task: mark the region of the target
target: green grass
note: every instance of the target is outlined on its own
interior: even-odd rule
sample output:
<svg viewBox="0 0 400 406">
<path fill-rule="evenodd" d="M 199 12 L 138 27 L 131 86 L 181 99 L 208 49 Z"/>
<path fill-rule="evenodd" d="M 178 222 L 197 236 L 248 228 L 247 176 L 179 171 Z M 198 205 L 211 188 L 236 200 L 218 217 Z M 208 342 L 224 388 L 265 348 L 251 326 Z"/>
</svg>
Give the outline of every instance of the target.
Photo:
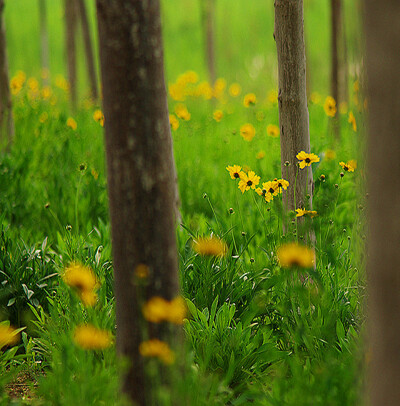
<svg viewBox="0 0 400 406">
<path fill-rule="evenodd" d="M 217 13 L 217 63 L 219 76 L 242 85 L 242 94 L 236 99 L 225 94 L 225 102 L 191 97 L 184 101 L 192 117 L 189 121 L 179 120 L 179 128 L 172 132 L 182 205 L 182 226 L 177 229 L 181 288 L 188 305 L 188 320 L 183 327 L 188 341 L 185 348 L 175 348 L 178 368 L 171 368 L 173 386 L 154 392 L 153 404 L 160 405 L 307 405 L 357 405 L 363 384 L 364 274 L 364 165 L 363 158 L 364 112 L 350 101 L 349 107 L 356 115 L 358 131 L 354 133 L 345 113 L 340 115 L 342 142 L 334 141 L 331 123 L 322 106 L 329 87 L 329 11 L 326 4 L 315 0 L 306 1 L 305 20 L 312 74 L 312 91 L 321 92 L 322 102 L 309 104 L 311 148 L 322 160 L 313 166 L 315 185 L 313 208 L 319 216 L 305 221 L 294 236 L 291 230 L 283 237 L 280 197 L 267 205 L 252 190 L 242 194 L 225 167 L 236 164 L 253 169 L 263 182 L 280 177 L 280 139 L 266 136 L 267 124 L 278 124 L 278 106 L 267 101 L 268 91 L 276 89 L 277 73 L 273 27 L 273 4 L 254 0 L 249 8 L 243 1 L 218 0 Z M 82 99 L 79 110 L 73 116 L 77 123 L 76 131 L 65 125 L 71 114 L 65 92 L 53 85 L 54 100 L 31 99 L 26 83 L 20 93 L 13 97 L 16 132 L 15 144 L 9 154 L 0 154 L 0 320 L 8 320 L 16 327 L 26 327 L 19 345 L 0 353 L 0 404 L 9 404 L 4 390 L 5 380 L 25 369 L 44 371 L 31 404 L 123 404 L 116 396 L 118 373 L 124 369 L 124 363 L 117 362 L 113 349 L 95 352 L 82 351 L 72 341 L 75 326 L 88 321 L 115 334 L 113 275 L 104 154 L 103 129 L 92 117 L 97 107 Z M 206 79 L 199 0 L 173 0 L 162 3 L 166 70 L 169 84 L 188 69 L 197 71 L 201 81 Z M 37 3 L 25 0 L 7 1 L 6 18 L 11 74 L 21 69 L 29 76 L 40 77 Z M 304 236 L 311 226 L 315 231 L 316 268 L 305 271 L 281 269 L 275 253 L 282 243 Z M 87 310 L 60 277 L 66 265 L 75 260 L 92 268 L 101 283 L 96 306 Z M 63 53 L 62 1 L 48 1 L 52 78 L 65 72 Z M 193 250 L 193 239 L 213 233 L 226 241 L 229 253 L 223 258 L 202 257 Z M 240 127 L 247 122 L 255 126 L 257 136 L 249 143 L 240 136 Z M 357 158 L 358 169 L 341 177 L 339 162 Z M 256 93 L 259 102 L 252 108 L 243 107 L 243 95 L 250 92 Z M 88 91 L 82 60 L 80 64 L 80 92 L 83 97 Z M 357 61 L 358 43 L 354 40 L 348 41 L 352 60 Z M 150 360 L 148 373 L 157 380 L 158 360 Z M 220 123 L 212 118 L 216 107 L 225 113 Z M 336 151 L 336 158 L 330 160 L 325 156 L 328 148 Z M 346 5 L 347 20 L 357 9 Z M 171 113 L 178 102 L 168 98 Z M 349 26 L 348 34 L 355 39 L 355 27 Z M 94 31 L 94 5 L 89 3 Z M 260 151 L 266 152 L 262 159 L 256 157 Z"/>
</svg>

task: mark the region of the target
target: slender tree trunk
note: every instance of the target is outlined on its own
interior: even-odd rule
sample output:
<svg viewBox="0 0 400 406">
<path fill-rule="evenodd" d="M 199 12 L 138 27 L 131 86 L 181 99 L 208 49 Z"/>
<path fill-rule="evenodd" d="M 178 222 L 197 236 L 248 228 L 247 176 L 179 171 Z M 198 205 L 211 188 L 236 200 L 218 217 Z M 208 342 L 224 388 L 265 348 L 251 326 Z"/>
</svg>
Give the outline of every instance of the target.
<svg viewBox="0 0 400 406">
<path fill-rule="evenodd" d="M 400 55 L 400 32 L 398 28 L 400 19 L 400 2 L 396 0 L 364 0 L 365 14 L 366 49 L 366 61 L 368 85 L 369 121 L 368 167 L 369 221 L 368 265 L 370 356 L 368 388 L 371 406 L 396 406 L 400 404 L 400 321 L 399 317 L 400 301 L 400 163 L 399 155 L 400 149 L 400 138 L 398 132 L 400 125 L 400 82 L 399 77 Z"/>
<path fill-rule="evenodd" d="M 277 47 L 278 63 L 279 89 L 278 98 L 281 141 L 281 161 L 282 177 L 288 180 L 291 185 L 283 195 L 284 208 L 287 212 L 296 208 L 312 207 L 312 197 L 313 181 L 311 167 L 299 169 L 296 156 L 301 150 L 310 153 L 309 117 L 307 105 L 306 88 L 306 72 L 305 51 L 303 27 L 303 1 L 281 0 L 275 0 L 275 26 L 274 35 Z M 307 201 L 307 193 L 310 197 Z"/>
<path fill-rule="evenodd" d="M 339 106 L 341 101 L 339 97 L 339 46 L 341 35 L 340 36 L 341 18 L 341 0 L 331 0 L 331 96 L 336 100 L 337 110 L 335 115 L 333 118 L 333 126 L 334 134 L 337 140 L 341 139 L 340 138 L 339 108 Z"/>
<path fill-rule="evenodd" d="M 98 99 L 97 80 L 94 55 L 93 49 L 87 12 L 84 0 L 77 0 L 77 3 L 79 15 L 81 21 L 85 52 L 86 56 L 89 84 L 90 82 L 91 96 L 96 100 Z"/>
<path fill-rule="evenodd" d="M 339 82 L 340 86 L 338 99 L 342 102 L 349 102 L 349 89 L 348 91 L 349 83 L 349 78 L 348 55 L 348 50 L 346 29 L 345 6 L 345 2 L 341 6 L 341 25 L 340 29 L 341 33 L 341 47 L 342 51 L 340 53 L 341 60 L 339 64 Z"/>
<path fill-rule="evenodd" d="M 46 0 L 39 0 L 39 13 L 40 27 L 41 49 L 41 66 L 43 71 L 45 71 L 45 75 L 42 75 L 43 85 L 48 87 L 49 83 L 49 43 L 47 25 L 47 15 Z"/>
<path fill-rule="evenodd" d="M 65 0 L 65 27 L 66 49 L 67 66 L 68 78 L 70 89 L 70 96 L 71 102 L 73 109 L 76 109 L 77 103 L 77 70 L 76 47 L 77 18 L 77 13 L 76 0 Z"/>
<path fill-rule="evenodd" d="M 139 344 L 145 339 L 144 332 L 139 326 L 145 324 L 141 312 L 142 301 L 154 296 L 161 296 L 169 300 L 178 293 L 177 260 L 174 215 L 174 181 L 171 139 L 163 67 L 163 53 L 159 4 L 159 0 L 97 0 L 100 57 L 104 104 L 108 181 L 114 264 L 117 325 L 117 351 L 131 361 L 129 369 L 124 377 L 123 390 L 136 404 L 143 405 L 149 404 L 150 382 L 145 379 L 144 361 L 138 351 Z M 151 271 L 147 286 L 135 290 L 132 285 L 132 273 L 139 264 L 146 264 Z M 167 330 L 153 330 L 150 334 L 168 342 L 169 334 Z"/>
<path fill-rule="evenodd" d="M 215 28 L 215 0 L 202 0 L 203 12 L 203 20 L 205 48 L 205 52 L 208 74 L 211 85 L 215 83 L 216 78 L 215 55 L 215 43 L 214 39 L 215 33 L 214 34 Z"/>
<path fill-rule="evenodd" d="M 12 112 L 12 105 L 9 85 L 8 64 L 6 49 L 5 27 L 3 11 L 4 9 L 4 0 L 0 0 L 0 142 L 2 146 L 5 145 L 7 150 L 11 147 L 14 135 L 14 122 Z"/>
</svg>

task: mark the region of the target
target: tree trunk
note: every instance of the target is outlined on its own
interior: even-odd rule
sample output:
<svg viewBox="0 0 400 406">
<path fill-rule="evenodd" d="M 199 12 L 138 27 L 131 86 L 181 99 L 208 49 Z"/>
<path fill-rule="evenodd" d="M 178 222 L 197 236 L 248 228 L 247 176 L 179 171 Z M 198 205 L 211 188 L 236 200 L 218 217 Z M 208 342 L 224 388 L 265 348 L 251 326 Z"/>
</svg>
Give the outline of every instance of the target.
<svg viewBox="0 0 400 406">
<path fill-rule="evenodd" d="M 306 73 L 305 50 L 303 27 L 303 1 L 281 0 L 275 0 L 275 26 L 274 35 L 277 47 L 278 63 L 279 91 L 278 96 L 281 143 L 281 161 L 282 177 L 288 180 L 291 186 L 283 194 L 284 207 L 286 212 L 297 208 L 312 207 L 312 196 L 313 182 L 311 166 L 299 169 L 296 156 L 301 150 L 310 153 L 309 117 L 307 105 L 306 88 Z M 307 193 L 311 197 L 307 200 Z"/>
<path fill-rule="evenodd" d="M 3 13 L 4 7 L 4 0 L 0 0 L 0 145 L 6 145 L 7 151 L 10 148 L 14 137 L 14 122 L 12 112 L 12 105 L 9 85 L 8 62 L 6 48 L 5 26 Z"/>
<path fill-rule="evenodd" d="M 144 332 L 140 326 L 145 324 L 141 314 L 142 301 L 154 296 L 161 296 L 169 300 L 178 294 L 177 251 L 175 238 L 173 156 L 163 66 L 163 53 L 159 4 L 159 0 L 113 0 L 97 0 L 100 58 L 104 105 L 108 181 L 115 281 L 117 328 L 117 351 L 132 362 L 123 380 L 123 391 L 135 402 L 140 405 L 149 404 L 150 383 L 145 376 L 144 361 L 138 351 L 139 344 L 145 339 Z M 146 264 L 151 271 L 147 286 L 135 289 L 132 285 L 132 273 L 139 264 Z M 151 333 L 161 340 L 168 341 L 169 331 L 160 329 Z"/>
<path fill-rule="evenodd" d="M 214 26 L 215 26 L 215 0 L 202 0 L 203 12 L 203 20 L 205 48 L 205 53 L 208 73 L 210 84 L 213 85 L 216 79 L 215 56 Z"/>
<path fill-rule="evenodd" d="M 84 1 L 85 0 L 77 0 L 78 11 L 81 21 L 83 37 L 87 64 L 88 74 L 89 84 L 90 82 L 91 95 L 94 100 L 98 100 L 97 79 L 95 64 L 94 54 L 93 50 L 89 24 L 86 7 Z"/>
<path fill-rule="evenodd" d="M 339 108 L 339 106 L 341 101 L 339 97 L 339 46 L 341 35 L 340 36 L 341 18 L 341 0 L 331 0 L 331 96 L 335 99 L 337 108 L 336 114 L 333 118 L 333 128 L 334 134 L 337 140 L 341 139 L 340 138 Z"/>
<path fill-rule="evenodd" d="M 65 27 L 66 49 L 67 66 L 68 78 L 70 89 L 70 97 L 72 106 L 75 111 L 77 104 L 77 71 L 76 48 L 77 15 L 76 0 L 65 0 Z"/>
<path fill-rule="evenodd" d="M 400 305 L 400 173 L 400 138 L 398 132 L 400 125 L 400 84 L 399 77 L 400 55 L 400 32 L 398 25 L 400 18 L 400 2 L 396 0 L 364 0 L 365 14 L 366 49 L 366 61 L 368 85 L 369 121 L 368 166 L 369 220 L 369 242 L 367 251 L 368 255 L 369 318 L 370 348 L 371 361 L 369 365 L 369 390 L 371 406 L 396 406 L 400 404 L 400 320 L 398 316 Z"/>
<path fill-rule="evenodd" d="M 39 0 L 39 13 L 40 27 L 41 49 L 41 64 L 42 70 L 46 74 L 42 74 L 42 82 L 44 86 L 49 86 L 49 45 L 47 25 L 47 15 L 46 0 Z"/>
</svg>

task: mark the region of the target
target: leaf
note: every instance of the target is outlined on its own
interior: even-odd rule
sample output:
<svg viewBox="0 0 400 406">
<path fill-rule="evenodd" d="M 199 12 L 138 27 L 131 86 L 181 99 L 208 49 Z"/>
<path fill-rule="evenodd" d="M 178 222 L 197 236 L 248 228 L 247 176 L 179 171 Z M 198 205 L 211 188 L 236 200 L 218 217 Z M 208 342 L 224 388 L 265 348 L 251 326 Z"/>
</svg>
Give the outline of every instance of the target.
<svg viewBox="0 0 400 406">
<path fill-rule="evenodd" d="M 16 299 L 15 297 L 10 299 L 9 300 L 7 304 L 7 307 L 9 307 L 13 305 L 15 303 Z"/>
<path fill-rule="evenodd" d="M 44 252 L 46 248 L 48 239 L 47 235 L 42 243 L 42 247 L 41 245 L 42 252 Z"/>
</svg>

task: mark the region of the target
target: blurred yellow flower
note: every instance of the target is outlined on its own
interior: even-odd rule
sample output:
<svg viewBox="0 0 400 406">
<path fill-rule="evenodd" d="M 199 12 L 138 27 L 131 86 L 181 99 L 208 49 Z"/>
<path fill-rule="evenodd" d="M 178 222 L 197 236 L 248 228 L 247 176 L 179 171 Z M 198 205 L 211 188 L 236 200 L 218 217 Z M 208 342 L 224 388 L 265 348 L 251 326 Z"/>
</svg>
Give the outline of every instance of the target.
<svg viewBox="0 0 400 406">
<path fill-rule="evenodd" d="M 225 89 L 227 84 L 225 79 L 223 78 L 218 78 L 215 82 L 213 92 L 213 96 L 218 99 L 222 98 Z"/>
<path fill-rule="evenodd" d="M 241 91 L 241 87 L 239 83 L 234 83 L 230 85 L 229 89 L 229 93 L 232 97 L 236 97 L 240 95 Z"/>
<path fill-rule="evenodd" d="M 93 119 L 97 122 L 103 127 L 104 125 L 104 117 L 103 112 L 99 109 L 98 109 L 94 111 L 93 115 Z"/>
<path fill-rule="evenodd" d="M 144 357 L 154 357 L 159 359 L 165 364 L 169 365 L 174 363 L 175 357 L 173 352 L 168 345 L 168 344 L 158 339 L 152 339 L 147 341 L 142 342 L 139 346 L 139 353 Z"/>
<path fill-rule="evenodd" d="M 134 272 L 134 276 L 139 279 L 146 279 L 148 278 L 150 274 L 150 270 L 148 266 L 145 264 L 139 263 L 135 268 Z"/>
<path fill-rule="evenodd" d="M 210 256 L 221 257 L 225 256 L 228 250 L 226 243 L 221 239 L 212 235 L 211 237 L 200 237 L 193 241 L 192 245 L 194 250 L 199 254 L 203 256 Z"/>
<path fill-rule="evenodd" d="M 46 86 L 41 89 L 41 96 L 43 100 L 49 100 L 52 95 L 52 89 L 48 86 Z"/>
<path fill-rule="evenodd" d="M 302 151 L 296 155 L 296 158 L 301 161 L 300 162 L 299 165 L 300 169 L 304 169 L 304 167 L 309 166 L 311 166 L 312 163 L 315 163 L 320 161 L 320 158 L 315 154 L 311 153 L 307 153 L 304 151 Z"/>
<path fill-rule="evenodd" d="M 296 217 L 308 216 L 312 218 L 317 216 L 317 211 L 312 211 L 298 208 L 297 210 L 296 208 Z"/>
<path fill-rule="evenodd" d="M 249 93 L 244 96 L 243 105 L 246 107 L 252 106 L 256 104 L 257 100 L 256 95 L 253 93 Z"/>
<path fill-rule="evenodd" d="M 314 104 L 319 104 L 321 101 L 321 95 L 317 92 L 313 92 L 310 97 L 310 101 Z"/>
<path fill-rule="evenodd" d="M 186 302 L 184 300 L 181 296 L 179 296 L 170 301 L 169 304 L 168 309 L 168 313 L 166 319 L 166 321 L 168 321 L 174 324 L 180 325 L 183 324 L 185 318 L 187 314 Z"/>
<path fill-rule="evenodd" d="M 238 186 L 240 190 L 241 190 L 243 194 L 244 192 L 251 189 L 255 190 L 256 186 L 258 185 L 260 180 L 260 176 L 256 175 L 254 171 L 248 171 L 247 175 L 246 173 L 241 174 L 241 177 Z"/>
<path fill-rule="evenodd" d="M 242 174 L 244 174 L 241 170 L 241 166 L 237 165 L 232 165 L 234 166 L 227 166 L 226 168 L 229 172 L 230 175 L 232 179 L 237 179 L 241 178 Z"/>
<path fill-rule="evenodd" d="M 165 320 L 167 316 L 169 309 L 169 305 L 168 301 L 158 296 L 154 296 L 145 303 L 142 309 L 143 317 L 148 321 L 154 323 L 159 323 Z"/>
<path fill-rule="evenodd" d="M 352 125 L 352 128 L 354 132 L 357 132 L 357 126 L 355 117 L 352 111 L 350 111 L 349 114 L 348 118 L 348 122 Z"/>
<path fill-rule="evenodd" d="M 336 153 L 335 151 L 331 149 L 327 149 L 324 154 L 324 158 L 327 160 L 332 160 L 336 158 Z"/>
<path fill-rule="evenodd" d="M 267 127 L 267 135 L 275 138 L 279 136 L 279 127 L 275 125 L 271 124 L 270 123 Z"/>
<path fill-rule="evenodd" d="M 344 171 L 349 172 L 354 172 L 357 167 L 357 161 L 355 160 L 351 160 L 346 163 L 344 162 L 340 162 L 339 164 L 342 168 Z"/>
<path fill-rule="evenodd" d="M 105 349 L 111 346 L 113 341 L 111 333 L 109 331 L 96 328 L 92 325 L 80 325 L 75 328 L 74 333 L 74 341 L 77 345 L 83 349 L 88 350 L 100 350 Z"/>
<path fill-rule="evenodd" d="M 185 96 L 185 90 L 184 86 L 178 83 L 172 83 L 174 84 L 170 84 L 168 88 L 171 98 L 176 101 L 184 101 L 186 97 Z"/>
<path fill-rule="evenodd" d="M 314 250 L 296 243 L 289 243 L 280 246 L 277 251 L 277 255 L 280 266 L 284 268 L 291 268 L 295 267 L 304 268 L 309 268 L 313 266 L 315 262 L 315 254 Z"/>
<path fill-rule="evenodd" d="M 68 92 L 70 87 L 69 88 L 69 84 L 65 78 L 61 75 L 57 75 L 55 79 L 55 83 L 57 87 L 66 92 Z"/>
<path fill-rule="evenodd" d="M 77 128 L 77 122 L 71 117 L 70 116 L 67 120 L 66 125 L 70 128 L 75 131 Z"/>
<path fill-rule="evenodd" d="M 247 123 L 243 125 L 242 126 L 240 129 L 240 135 L 247 141 L 251 141 L 254 137 L 256 132 L 254 127 L 252 124 L 248 123 Z"/>
<path fill-rule="evenodd" d="M 220 110 L 215 110 L 213 113 L 213 117 L 216 122 L 220 122 L 223 117 L 223 112 Z"/>
<path fill-rule="evenodd" d="M 199 83 L 196 87 L 194 94 L 195 95 L 199 97 L 202 96 L 205 100 L 209 100 L 212 98 L 213 94 L 213 90 L 209 83 L 205 81 Z"/>
<path fill-rule="evenodd" d="M 263 150 L 259 151 L 256 155 L 256 159 L 263 159 L 266 155 L 265 151 Z"/>
<path fill-rule="evenodd" d="M 334 117 L 336 114 L 337 110 L 336 106 L 336 102 L 334 98 L 330 96 L 328 96 L 325 100 L 324 107 L 325 113 L 330 117 Z"/>
<path fill-rule="evenodd" d="M 170 126 L 173 131 L 176 131 L 179 127 L 179 121 L 175 115 L 174 114 L 170 114 L 169 117 Z"/>
<path fill-rule="evenodd" d="M 20 336 L 19 332 L 7 324 L 5 323 L 1 323 L 0 326 L 0 350 L 5 346 L 12 345 L 16 344 L 19 340 Z"/>
<path fill-rule="evenodd" d="M 287 190 L 288 185 L 289 187 L 289 182 L 287 180 L 283 179 L 274 179 L 274 180 L 277 184 L 278 189 L 280 193 L 282 193 L 282 189 L 285 190 Z"/>
<path fill-rule="evenodd" d="M 174 110 L 176 115 L 180 118 L 186 121 L 190 120 L 191 116 L 191 115 L 184 104 L 180 103 L 176 105 Z"/>
</svg>

